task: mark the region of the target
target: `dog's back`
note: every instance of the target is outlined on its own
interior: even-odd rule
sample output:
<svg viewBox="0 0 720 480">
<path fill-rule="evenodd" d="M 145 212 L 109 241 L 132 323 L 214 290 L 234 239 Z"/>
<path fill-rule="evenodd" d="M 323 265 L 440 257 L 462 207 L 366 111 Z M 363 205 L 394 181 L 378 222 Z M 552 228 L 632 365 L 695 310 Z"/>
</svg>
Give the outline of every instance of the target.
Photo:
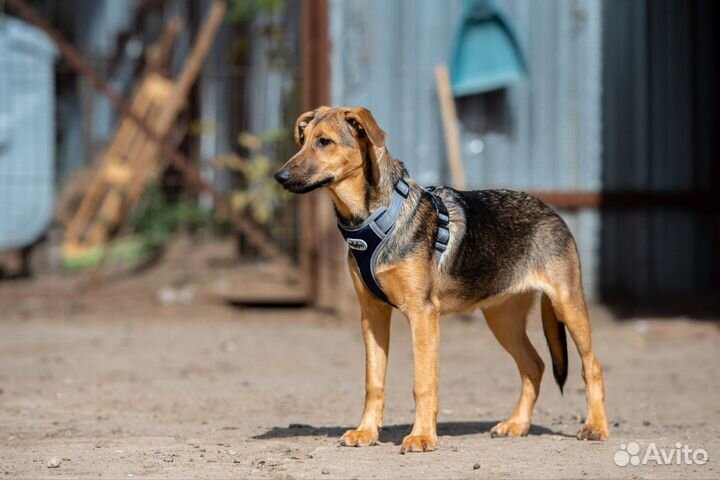
<svg viewBox="0 0 720 480">
<path fill-rule="evenodd" d="M 452 258 L 448 259 L 448 273 L 462 282 L 463 290 L 462 294 L 470 299 L 480 300 L 499 294 L 519 281 L 521 277 L 536 268 L 541 267 L 554 260 L 565 256 L 569 248 L 574 248 L 574 241 L 566 224 L 553 210 L 536 198 L 522 192 L 503 190 L 459 191 L 445 187 L 441 192 L 464 218 L 465 228 Z"/>
</svg>

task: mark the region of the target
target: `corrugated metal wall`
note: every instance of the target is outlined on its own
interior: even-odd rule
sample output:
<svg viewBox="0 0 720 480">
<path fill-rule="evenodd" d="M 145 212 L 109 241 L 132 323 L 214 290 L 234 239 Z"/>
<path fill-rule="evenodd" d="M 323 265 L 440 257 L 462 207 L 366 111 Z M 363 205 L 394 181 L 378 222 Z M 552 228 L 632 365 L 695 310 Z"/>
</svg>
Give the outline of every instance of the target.
<svg viewBox="0 0 720 480">
<path fill-rule="evenodd" d="M 464 159 L 470 186 L 474 188 L 504 187 L 527 190 L 596 190 L 601 186 L 601 142 L 600 119 L 601 87 L 601 0 L 568 0 L 545 2 L 530 0 L 498 1 L 514 25 L 525 53 L 529 71 L 528 77 L 505 92 L 459 101 L 458 107 L 463 126 Z M 370 108 L 388 135 L 390 152 L 407 164 L 413 177 L 426 184 L 444 183 L 449 181 L 433 71 L 436 64 L 449 61 L 455 34 L 462 11 L 462 0 L 441 1 L 427 0 L 331 0 L 331 37 L 333 48 L 331 60 L 333 104 L 362 105 Z M 599 226 L 597 211 L 564 214 L 579 243 L 587 291 L 593 296 L 596 290 Z"/>
<path fill-rule="evenodd" d="M 606 190 L 717 193 L 720 183 L 720 168 L 718 164 L 718 88 L 719 84 L 717 33 L 718 3 L 699 0 L 679 2 L 672 0 L 606 0 L 605 41 L 607 45 L 605 67 L 603 185 Z M 694 211 L 684 208 L 656 209 L 610 210 L 602 213 L 601 289 L 610 296 L 646 298 L 654 295 L 658 301 L 665 297 L 703 294 L 715 296 L 720 283 L 718 243 L 720 228 L 717 211 Z"/>
</svg>

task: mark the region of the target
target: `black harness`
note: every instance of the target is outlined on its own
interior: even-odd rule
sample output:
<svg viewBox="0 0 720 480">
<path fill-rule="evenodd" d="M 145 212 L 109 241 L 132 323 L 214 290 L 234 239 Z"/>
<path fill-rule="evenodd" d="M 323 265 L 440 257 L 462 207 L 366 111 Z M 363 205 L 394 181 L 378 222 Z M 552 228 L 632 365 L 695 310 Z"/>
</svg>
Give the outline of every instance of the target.
<svg viewBox="0 0 720 480">
<path fill-rule="evenodd" d="M 375 275 L 375 267 L 379 253 L 390 237 L 395 225 L 403 204 L 409 193 L 409 187 L 404 179 L 400 179 L 395 185 L 393 195 L 389 207 L 382 207 L 375 211 L 360 225 L 356 227 L 347 227 L 338 222 L 338 227 L 349 247 L 365 286 L 379 299 L 395 307 L 380 287 Z M 449 216 L 448 211 L 440 197 L 434 194 L 435 187 L 428 187 L 424 190 L 429 193 L 438 215 L 438 229 L 435 242 L 435 248 L 439 257 L 447 248 L 450 236 L 449 229 Z"/>
</svg>

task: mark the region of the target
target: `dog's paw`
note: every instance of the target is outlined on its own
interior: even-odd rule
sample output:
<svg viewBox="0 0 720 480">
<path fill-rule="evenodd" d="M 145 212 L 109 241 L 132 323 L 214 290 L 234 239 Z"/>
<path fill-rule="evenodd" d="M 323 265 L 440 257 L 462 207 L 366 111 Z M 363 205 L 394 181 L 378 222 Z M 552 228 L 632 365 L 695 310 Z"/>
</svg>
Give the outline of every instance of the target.
<svg viewBox="0 0 720 480">
<path fill-rule="evenodd" d="M 376 444 L 378 439 L 378 432 L 370 430 L 347 430 L 340 440 L 340 444 L 343 446 L 353 446 L 351 447 L 370 446 Z"/>
<path fill-rule="evenodd" d="M 408 452 L 423 452 L 435 450 L 437 445 L 437 435 L 411 435 L 406 436 L 403 440 L 400 453 L 404 454 Z"/>
<path fill-rule="evenodd" d="M 577 436 L 578 440 L 605 441 L 607 440 L 609 435 L 608 428 L 606 425 L 599 425 L 587 424 L 578 432 Z"/>
<path fill-rule="evenodd" d="M 527 436 L 530 427 L 529 423 L 505 421 L 506 422 L 500 422 L 493 427 L 490 432 L 492 438 L 499 437 L 506 437 L 508 436 L 515 437 Z"/>
</svg>

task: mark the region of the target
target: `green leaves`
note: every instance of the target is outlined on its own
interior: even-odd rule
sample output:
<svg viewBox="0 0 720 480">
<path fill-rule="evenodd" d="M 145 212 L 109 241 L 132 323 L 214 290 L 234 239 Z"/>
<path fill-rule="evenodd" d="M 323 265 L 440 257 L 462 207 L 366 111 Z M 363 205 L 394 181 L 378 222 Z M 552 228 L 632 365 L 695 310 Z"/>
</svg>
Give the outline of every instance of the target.
<svg viewBox="0 0 720 480">
<path fill-rule="evenodd" d="M 219 156 L 213 162 L 213 167 L 237 172 L 242 178 L 242 187 L 234 190 L 231 194 L 230 200 L 233 207 L 236 211 L 248 211 L 256 221 L 262 224 L 269 224 L 278 210 L 287 202 L 290 197 L 273 179 L 273 174 L 277 166 L 266 152 L 274 150 L 277 143 L 287 142 L 290 134 L 287 129 L 267 130 L 258 136 L 244 131 L 238 137 L 238 142 L 249 154 L 245 157 L 232 153 Z"/>
<path fill-rule="evenodd" d="M 266 13 L 271 15 L 280 11 L 285 5 L 285 0 L 233 0 L 229 10 L 228 16 L 231 21 L 238 23 L 250 21 L 257 13 Z"/>
<path fill-rule="evenodd" d="M 147 243 L 158 247 L 165 243 L 171 234 L 182 231 L 193 232 L 209 229 L 216 225 L 211 212 L 202 209 L 198 206 L 196 201 L 182 197 L 175 202 L 168 201 L 157 183 L 153 182 L 148 187 L 139 206 L 133 210 L 130 216 L 129 223 L 136 233 L 145 237 Z"/>
</svg>

